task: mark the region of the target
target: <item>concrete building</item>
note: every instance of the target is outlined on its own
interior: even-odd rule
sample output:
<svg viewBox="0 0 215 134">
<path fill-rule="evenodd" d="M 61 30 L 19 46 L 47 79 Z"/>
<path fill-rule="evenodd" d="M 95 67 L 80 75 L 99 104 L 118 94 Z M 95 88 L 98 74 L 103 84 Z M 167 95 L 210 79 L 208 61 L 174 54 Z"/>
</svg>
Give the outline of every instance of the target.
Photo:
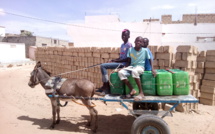
<svg viewBox="0 0 215 134">
<path fill-rule="evenodd" d="M 163 15 L 162 18 L 162 40 L 161 45 L 170 45 L 174 46 L 183 45 L 193 45 L 198 47 L 200 51 L 203 50 L 208 50 L 215 49 L 215 14 L 184 14 L 181 21 L 180 20 L 176 21 L 172 21 L 172 16 L 170 15 Z"/>
<path fill-rule="evenodd" d="M 26 60 L 25 55 L 25 44 L 23 43 L 12 43 L 0 42 L 0 62 L 3 63 L 15 62 L 20 61 L 24 61 Z"/>
<path fill-rule="evenodd" d="M 50 38 L 37 36 L 33 36 L 31 32 L 23 30 L 20 31 L 22 32 L 18 35 L 10 34 L 6 34 L 6 35 L 2 41 L 4 42 L 17 43 L 24 43 L 25 45 L 25 52 L 26 58 L 29 58 L 29 47 L 31 46 L 35 46 L 39 47 L 44 46 L 44 47 L 49 46 L 68 46 L 69 44 L 69 42 L 64 40 Z"/>
<path fill-rule="evenodd" d="M 199 50 L 206 50 L 215 49 L 215 14 L 184 14 L 181 21 L 172 21 L 172 15 L 163 15 L 161 21 L 158 19 L 144 19 L 143 22 L 121 22 L 118 16 L 114 16 L 110 15 L 106 16 L 85 16 L 85 24 L 77 24 L 68 26 L 68 31 L 69 35 L 73 38 L 74 42 L 74 46 L 79 47 L 95 46 L 99 47 L 113 47 L 118 46 L 122 43 L 121 36 L 121 31 L 126 28 L 126 29 L 130 29 L 131 33 L 129 41 L 134 45 L 134 41 L 137 36 L 141 36 L 149 38 L 150 42 L 150 45 L 172 45 L 176 47 L 179 45 L 193 45 L 198 46 Z"/>
</svg>

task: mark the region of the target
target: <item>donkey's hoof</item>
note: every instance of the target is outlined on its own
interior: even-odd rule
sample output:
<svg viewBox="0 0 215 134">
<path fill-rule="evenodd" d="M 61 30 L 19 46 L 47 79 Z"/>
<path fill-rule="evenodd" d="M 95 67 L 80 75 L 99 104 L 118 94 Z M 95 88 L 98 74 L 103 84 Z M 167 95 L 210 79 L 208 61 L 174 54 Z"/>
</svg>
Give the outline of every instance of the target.
<svg viewBox="0 0 215 134">
<path fill-rule="evenodd" d="M 89 123 L 88 121 L 86 124 L 87 127 L 90 127 L 91 125 L 90 121 Z"/>
<path fill-rule="evenodd" d="M 55 125 L 52 124 L 49 128 L 52 129 L 54 129 Z"/>
<path fill-rule="evenodd" d="M 99 127 L 96 127 L 92 129 L 92 132 L 95 133 L 97 132 L 97 128 Z"/>
<path fill-rule="evenodd" d="M 95 133 L 98 131 L 96 129 L 92 129 L 92 132 Z"/>
<path fill-rule="evenodd" d="M 60 122 L 60 120 L 58 120 L 57 119 L 56 124 L 59 124 Z"/>
</svg>

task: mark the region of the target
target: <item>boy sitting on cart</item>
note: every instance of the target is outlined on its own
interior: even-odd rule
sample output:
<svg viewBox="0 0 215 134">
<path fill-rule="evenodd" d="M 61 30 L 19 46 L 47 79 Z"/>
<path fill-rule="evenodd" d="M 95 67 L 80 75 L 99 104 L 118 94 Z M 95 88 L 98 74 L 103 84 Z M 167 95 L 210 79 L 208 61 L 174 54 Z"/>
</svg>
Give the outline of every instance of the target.
<svg viewBox="0 0 215 134">
<path fill-rule="evenodd" d="M 143 42 L 143 38 L 140 36 L 138 36 L 135 40 L 135 47 L 129 49 L 127 55 L 128 64 L 122 69 L 118 72 L 118 75 L 120 79 L 121 80 L 127 85 L 131 92 L 129 93 L 131 94 L 125 95 L 129 98 L 134 95 L 136 94 L 135 88 L 134 90 L 132 86 L 130 83 L 127 78 L 128 76 L 132 75 L 132 76 L 135 80 L 139 90 L 139 95 L 138 95 L 133 99 L 136 101 L 138 101 L 143 100 L 144 96 L 144 95 L 141 84 L 140 79 L 140 75 L 144 73 L 145 62 L 147 58 L 149 61 L 150 57 L 150 56 L 147 50 L 147 49 L 142 47 Z"/>
</svg>

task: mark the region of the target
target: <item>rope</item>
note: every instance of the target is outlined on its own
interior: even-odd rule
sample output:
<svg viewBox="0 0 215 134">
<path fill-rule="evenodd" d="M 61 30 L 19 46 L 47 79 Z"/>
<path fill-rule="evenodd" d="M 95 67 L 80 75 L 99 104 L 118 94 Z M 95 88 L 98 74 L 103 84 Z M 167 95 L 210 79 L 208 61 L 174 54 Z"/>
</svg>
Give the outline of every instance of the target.
<svg viewBox="0 0 215 134">
<path fill-rule="evenodd" d="M 70 73 L 77 72 L 79 71 L 88 69 L 94 67 L 101 65 L 102 63 L 94 65 L 88 67 L 76 70 L 63 73 L 57 75 L 51 76 L 53 77 L 62 75 Z"/>
<path fill-rule="evenodd" d="M 56 99 L 58 100 L 56 100 L 58 104 L 58 106 L 65 107 L 68 103 L 68 101 L 66 101 L 64 105 L 61 104 L 59 98 Z"/>
<path fill-rule="evenodd" d="M 109 76 L 109 84 L 114 87 L 110 80 L 110 77 L 112 73 L 117 72 L 117 70 L 120 66 L 120 63 L 117 68 L 112 71 Z"/>
<path fill-rule="evenodd" d="M 102 63 L 94 65 L 88 67 L 76 70 L 63 73 L 52 76 L 53 77 L 54 77 L 66 74 L 76 72 L 83 70 L 84 70 L 94 67 L 101 65 Z M 48 79 L 50 78 L 45 78 L 39 81 L 39 82 L 43 81 L 47 79 Z"/>
</svg>

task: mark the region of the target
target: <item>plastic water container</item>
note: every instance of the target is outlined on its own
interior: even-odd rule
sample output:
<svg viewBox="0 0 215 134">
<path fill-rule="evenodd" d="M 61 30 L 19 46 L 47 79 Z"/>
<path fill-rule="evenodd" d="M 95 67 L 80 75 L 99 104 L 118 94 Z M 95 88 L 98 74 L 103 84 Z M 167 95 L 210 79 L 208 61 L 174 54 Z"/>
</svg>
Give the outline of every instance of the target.
<svg viewBox="0 0 215 134">
<path fill-rule="evenodd" d="M 143 91 L 144 95 L 153 95 L 151 96 L 156 95 L 156 85 L 155 81 L 156 81 L 154 76 L 153 75 L 151 71 L 144 71 L 144 72 L 141 76 L 141 84 Z"/>
<path fill-rule="evenodd" d="M 173 95 L 173 91 L 172 78 L 172 73 L 169 72 L 163 69 L 159 69 L 155 71 L 157 71 L 156 79 L 157 89 L 157 94 L 161 96 L 168 95 Z"/>
<path fill-rule="evenodd" d="M 185 71 L 183 71 L 179 69 L 169 69 L 171 70 L 166 70 L 172 73 L 173 83 L 173 95 L 188 95 L 189 93 L 190 86 L 189 83 L 189 77 L 187 72 Z"/>
<path fill-rule="evenodd" d="M 137 84 L 136 83 L 135 79 L 130 75 L 128 78 L 129 81 L 133 88 L 134 89 L 136 90 L 136 94 L 134 95 L 138 95 L 139 93 L 139 89 Z M 130 93 L 132 91 L 127 87 L 129 86 L 125 85 L 125 93 L 126 95 Z"/>
<path fill-rule="evenodd" d="M 124 94 L 125 85 L 124 82 L 122 82 L 118 76 L 118 72 L 114 72 L 116 73 L 112 73 L 110 76 L 110 83 L 111 81 L 110 88 L 111 94 L 115 94 L 122 95 Z"/>
</svg>

